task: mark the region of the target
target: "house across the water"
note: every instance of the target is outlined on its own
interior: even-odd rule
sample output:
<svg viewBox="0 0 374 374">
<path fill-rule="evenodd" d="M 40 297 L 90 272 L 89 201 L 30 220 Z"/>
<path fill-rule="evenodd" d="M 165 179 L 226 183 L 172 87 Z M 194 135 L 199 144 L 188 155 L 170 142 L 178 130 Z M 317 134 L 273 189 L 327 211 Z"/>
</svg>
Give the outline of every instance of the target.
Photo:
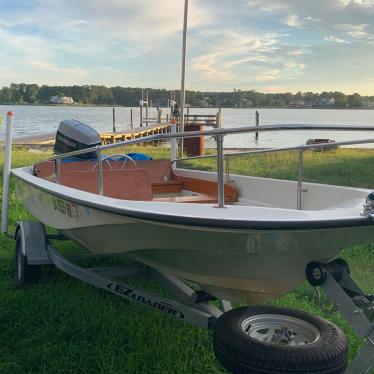
<svg viewBox="0 0 374 374">
<path fill-rule="evenodd" d="M 58 96 L 59 95 L 55 96 L 51 96 L 50 101 L 51 103 L 58 104 L 74 104 L 74 101 L 72 97 L 62 96 Z"/>
</svg>

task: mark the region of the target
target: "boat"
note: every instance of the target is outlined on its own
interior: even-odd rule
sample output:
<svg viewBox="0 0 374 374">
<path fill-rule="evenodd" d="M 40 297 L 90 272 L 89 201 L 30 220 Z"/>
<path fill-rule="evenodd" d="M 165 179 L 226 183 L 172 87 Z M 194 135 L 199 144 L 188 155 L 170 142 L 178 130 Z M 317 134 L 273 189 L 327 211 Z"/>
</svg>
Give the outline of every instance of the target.
<svg viewBox="0 0 374 374">
<path fill-rule="evenodd" d="M 339 328 L 330 322 L 302 312 L 268 305 L 232 309 L 230 301 L 256 304 L 281 297 L 307 280 L 311 285 L 322 288 L 339 309 L 357 334 L 368 339 L 348 368 L 353 373 L 368 373 L 373 367 L 373 297 L 364 293 L 350 277 L 348 264 L 342 259 L 331 260 L 345 247 L 373 242 L 374 194 L 371 190 L 302 182 L 303 155 L 305 151 L 356 144 L 374 143 L 374 138 L 357 141 L 302 145 L 298 147 L 225 154 L 223 145 L 226 135 L 291 130 L 314 130 L 373 131 L 374 127 L 361 126 L 289 125 L 260 126 L 184 132 L 186 41 L 188 0 L 185 1 L 180 102 L 180 132 L 172 125 L 170 134 L 160 134 L 102 146 L 95 131 L 77 121 L 63 121 L 57 133 L 55 150 L 60 154 L 36 165 L 10 170 L 12 134 L 12 113 L 8 112 L 4 166 L 2 224 L 0 230 L 8 236 L 9 174 L 15 179 L 17 198 L 39 222 L 17 222 L 15 236 L 16 285 L 23 286 L 37 280 L 39 266 L 50 263 L 68 274 L 89 284 L 187 322 L 213 331 L 213 347 L 216 358 L 229 371 L 235 373 L 281 373 L 292 372 L 343 374 L 348 363 L 348 346 L 346 338 Z M 178 301 L 153 294 L 116 279 L 116 269 L 83 268 L 58 253 L 50 242 L 54 237 L 46 233 L 44 225 L 52 227 L 65 237 L 82 245 L 95 255 L 125 255 L 141 263 L 140 269 L 127 267 L 125 275 L 143 274 L 143 264 L 147 272 L 170 292 Z M 230 158 L 239 155 L 288 150 L 299 151 L 298 181 L 289 181 L 230 174 Z M 217 155 L 203 156 L 216 158 L 217 172 L 180 168 L 176 154 L 176 142 L 187 138 L 213 136 L 217 146 Z M 125 153 L 107 153 L 114 149 L 140 143 L 170 140 L 170 160 L 154 160 Z M 210 302 L 218 299 L 218 307 Z M 100 271 L 110 275 L 100 277 Z"/>
<path fill-rule="evenodd" d="M 71 148 L 53 158 L 35 165 L 11 170 L 16 184 L 17 198 L 39 221 L 57 230 L 66 237 L 82 245 L 94 254 L 111 255 L 124 255 L 160 271 L 193 282 L 208 294 L 223 300 L 237 301 L 253 304 L 279 298 L 304 282 L 306 265 L 312 261 L 326 262 L 333 258 L 345 247 L 374 242 L 373 223 L 367 201 L 372 190 L 302 182 L 300 172 L 298 182 L 231 174 L 223 171 L 223 160 L 231 155 L 223 155 L 223 137 L 235 133 L 275 130 L 310 129 L 312 126 L 264 126 L 234 129 L 221 129 L 173 134 L 162 134 L 104 146 L 97 145 L 91 132 L 87 144 L 74 132 L 79 123 L 64 124 L 56 142 L 64 142 L 63 131 L 72 128 L 76 138 L 64 143 Z M 126 154 L 103 155 L 113 149 L 142 142 L 197 136 L 214 136 L 217 141 L 217 155 L 205 156 L 217 158 L 218 173 L 177 167 L 175 160 L 138 160 Z M 316 144 L 285 149 L 299 149 L 301 156 L 306 149 L 330 145 Z M 348 144 L 350 142 L 335 142 L 334 146 Z M 77 148 L 77 144 L 83 145 L 81 150 Z M 246 152 L 267 152 L 271 150 Z M 91 157 L 82 158 L 85 153 Z"/>
<path fill-rule="evenodd" d="M 306 143 L 307 145 L 314 144 L 318 144 L 333 143 L 336 141 L 331 139 L 325 138 L 315 138 L 313 139 L 308 139 Z M 337 149 L 337 147 L 335 147 L 331 146 L 333 147 L 319 149 L 315 149 L 315 151 L 333 151 Z"/>
</svg>

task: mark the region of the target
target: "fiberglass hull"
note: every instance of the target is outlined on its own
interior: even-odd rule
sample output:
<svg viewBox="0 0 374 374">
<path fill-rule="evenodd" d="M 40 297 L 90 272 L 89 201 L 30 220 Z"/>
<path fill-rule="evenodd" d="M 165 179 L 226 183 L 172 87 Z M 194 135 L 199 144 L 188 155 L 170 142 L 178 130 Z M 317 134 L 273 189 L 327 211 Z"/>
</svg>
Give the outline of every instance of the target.
<svg viewBox="0 0 374 374">
<path fill-rule="evenodd" d="M 282 296 L 303 282 L 305 266 L 311 261 L 326 261 L 337 255 L 342 248 L 374 241 L 374 231 L 370 218 L 360 217 L 339 220 L 337 213 L 330 212 L 330 219 L 324 222 L 309 220 L 305 216 L 301 221 L 296 219 L 302 212 L 279 212 L 290 219 L 238 221 L 225 219 L 226 215 L 234 214 L 234 208 L 226 214 L 213 206 L 196 204 L 169 204 L 161 203 L 120 201 L 60 186 L 33 176 L 25 168 L 13 171 L 16 181 L 18 199 L 38 220 L 60 231 L 69 238 L 81 244 L 94 254 L 124 254 L 156 269 L 197 283 L 206 291 L 217 297 L 233 301 L 244 301 L 248 303 L 258 303 Z M 258 215 L 269 213 L 274 219 L 275 209 L 253 207 L 240 207 L 239 214 Z M 193 219 L 198 211 L 202 217 L 205 210 L 215 215 L 216 219 Z M 189 211 L 188 215 L 175 215 L 166 219 L 163 213 L 168 213 L 168 209 L 178 212 Z M 153 209 L 160 213 L 154 214 Z"/>
</svg>

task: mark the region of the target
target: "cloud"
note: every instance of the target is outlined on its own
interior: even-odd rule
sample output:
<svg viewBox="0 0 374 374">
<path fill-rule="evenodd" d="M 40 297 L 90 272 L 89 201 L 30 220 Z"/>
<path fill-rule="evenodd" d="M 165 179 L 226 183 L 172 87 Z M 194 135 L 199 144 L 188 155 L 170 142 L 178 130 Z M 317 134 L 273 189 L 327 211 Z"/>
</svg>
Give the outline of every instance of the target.
<svg viewBox="0 0 374 374">
<path fill-rule="evenodd" d="M 329 42 L 332 42 L 342 44 L 351 44 L 351 42 L 344 39 L 339 38 L 335 36 L 328 36 L 323 39 Z"/>
<path fill-rule="evenodd" d="M 22 81 L 40 79 L 40 83 L 64 81 L 87 82 L 89 76 L 94 83 L 102 78 L 96 75 L 99 67 L 104 66 L 109 67 L 104 76 L 113 76 L 108 81 L 117 81 L 122 84 L 128 75 L 121 72 L 131 70 L 126 67 L 136 60 L 150 61 L 162 54 L 166 56 L 177 55 L 181 41 L 180 33 L 182 28 L 183 12 L 183 1 L 165 0 L 156 3 L 145 0 L 118 0 L 96 1 L 82 0 L 78 1 L 68 0 L 36 0 L 24 7 L 21 3 L 16 7 L 12 1 L 11 7 L 2 6 L 2 18 L 0 22 L 0 42 L 2 46 L 0 57 L 4 63 L 10 54 L 15 62 L 8 70 L 11 74 L 1 76 L 0 83 L 9 84 L 16 77 L 23 76 Z M 200 5 L 199 0 L 189 0 L 189 31 L 193 32 L 195 28 L 208 24 L 212 13 L 207 11 L 205 7 Z M 114 76 L 119 71 L 119 80 Z M 137 74 L 139 69 L 133 67 Z M 180 64 L 174 64 L 178 68 Z"/>
<path fill-rule="evenodd" d="M 234 67 L 239 65 L 244 64 L 251 62 L 258 62 L 262 63 L 268 61 L 268 58 L 264 56 L 250 56 L 252 57 L 247 57 L 236 60 L 230 62 L 225 64 L 225 68 L 228 69 L 230 69 Z"/>
<path fill-rule="evenodd" d="M 218 84 L 235 84 L 235 86 L 242 84 L 261 84 L 268 81 L 285 81 L 294 79 L 301 76 L 306 66 L 301 60 L 308 52 L 306 46 L 302 45 L 300 49 L 287 45 L 288 34 L 275 34 L 271 33 L 262 35 L 258 35 L 250 33 L 242 33 L 231 31 L 227 31 L 214 36 L 209 34 L 209 43 L 203 43 L 200 47 L 203 52 L 198 56 L 192 59 L 192 75 L 197 74 L 202 82 L 206 82 L 213 85 Z M 207 39 L 201 35 L 202 42 Z"/>
<path fill-rule="evenodd" d="M 357 25 L 349 24 L 337 24 L 339 25 L 335 25 L 335 28 L 346 32 L 346 34 L 353 38 L 360 39 L 372 39 L 373 37 L 374 36 L 369 33 L 368 28 L 369 24 L 361 24 Z"/>
<path fill-rule="evenodd" d="M 274 52 L 280 36 L 275 34 L 269 34 L 259 37 L 255 35 L 249 35 L 231 31 L 217 34 L 215 43 L 210 43 L 209 52 L 194 58 L 192 62 L 192 68 L 196 71 L 202 74 L 202 78 L 209 81 L 222 80 L 234 82 L 237 77 L 234 70 L 240 66 L 254 63 L 256 66 L 269 60 L 267 54 Z"/>
<path fill-rule="evenodd" d="M 257 81 L 271 81 L 275 80 L 279 77 L 280 71 L 279 69 L 273 69 L 269 71 L 267 71 L 256 76 L 255 79 Z"/>
<path fill-rule="evenodd" d="M 301 56 L 307 53 L 306 51 L 300 49 L 296 49 L 294 50 L 293 50 L 289 52 L 288 53 L 289 56 Z"/>
<path fill-rule="evenodd" d="M 146 0 L 109 0 L 103 1 L 81 0 L 78 2 L 74 0 L 57 0 L 52 2 L 48 0 L 39 0 L 39 11 L 46 15 L 52 15 L 56 18 L 51 21 L 56 22 L 57 18 L 64 20 L 68 20 L 71 18 L 77 19 L 84 22 L 84 25 L 89 27 L 91 31 L 98 30 L 105 35 L 110 35 L 114 38 L 124 40 L 131 39 L 141 43 L 146 41 L 157 42 L 158 38 L 163 38 L 174 34 L 181 30 L 183 17 L 183 2 L 172 0 L 164 0 L 161 2 L 157 2 Z M 189 7 L 189 28 L 191 29 L 209 21 L 210 17 L 210 13 L 195 0 L 190 0 Z"/>
<path fill-rule="evenodd" d="M 291 70 L 303 70 L 305 69 L 305 65 L 301 63 L 293 62 L 289 62 L 285 64 L 286 69 Z"/>
<path fill-rule="evenodd" d="M 265 2 L 262 0 L 248 0 L 247 5 L 248 3 L 249 7 L 256 8 L 260 10 L 260 11 L 272 13 L 282 11 L 287 9 L 287 4 L 283 4 L 279 2 L 274 1 L 270 2 Z"/>
<path fill-rule="evenodd" d="M 337 90 L 342 81 L 349 79 L 359 83 L 373 71 L 374 51 L 369 45 L 374 42 L 374 0 L 318 0 L 308 1 L 284 0 L 190 0 L 187 64 L 187 87 L 191 89 L 232 89 L 233 85 L 244 89 L 278 87 L 288 90 L 297 90 L 319 84 L 324 87 L 336 85 Z M 2 64 L 0 71 L 0 84 L 8 84 L 13 81 L 35 81 L 41 83 L 85 83 L 158 86 L 174 88 L 179 87 L 181 34 L 184 0 L 165 0 L 161 2 L 152 2 L 148 0 L 108 0 L 104 2 L 96 0 L 35 0 L 27 2 L 23 0 L 0 0 L 2 4 L 0 26 L 0 57 Z"/>
<path fill-rule="evenodd" d="M 374 0 L 336 0 L 338 4 L 339 5 L 343 7 L 354 6 L 366 8 L 374 7 Z"/>
<path fill-rule="evenodd" d="M 302 26 L 302 22 L 299 16 L 295 14 L 294 14 L 287 16 L 283 21 L 284 24 L 290 27 L 298 28 Z"/>
<path fill-rule="evenodd" d="M 356 41 L 367 42 L 370 44 L 370 41 L 374 40 L 374 35 L 369 29 L 370 25 L 368 24 L 336 24 L 338 25 L 334 25 L 335 29 L 343 31 L 345 35 L 350 37 L 351 38 L 356 39 Z"/>
</svg>

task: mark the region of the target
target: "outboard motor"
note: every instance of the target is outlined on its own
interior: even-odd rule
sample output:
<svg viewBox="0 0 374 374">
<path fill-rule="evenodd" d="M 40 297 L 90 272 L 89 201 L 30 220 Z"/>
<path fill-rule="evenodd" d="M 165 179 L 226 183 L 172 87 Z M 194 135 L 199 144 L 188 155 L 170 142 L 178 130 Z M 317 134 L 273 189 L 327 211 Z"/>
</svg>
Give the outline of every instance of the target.
<svg viewBox="0 0 374 374">
<path fill-rule="evenodd" d="M 74 151 L 88 148 L 96 146 L 101 144 L 100 134 L 95 130 L 91 127 L 83 123 L 73 119 L 68 119 L 61 122 L 58 128 L 56 135 L 56 139 L 54 149 L 55 154 L 68 153 Z M 95 151 L 89 153 L 83 154 L 75 157 L 86 159 L 92 159 L 96 157 Z"/>
</svg>

